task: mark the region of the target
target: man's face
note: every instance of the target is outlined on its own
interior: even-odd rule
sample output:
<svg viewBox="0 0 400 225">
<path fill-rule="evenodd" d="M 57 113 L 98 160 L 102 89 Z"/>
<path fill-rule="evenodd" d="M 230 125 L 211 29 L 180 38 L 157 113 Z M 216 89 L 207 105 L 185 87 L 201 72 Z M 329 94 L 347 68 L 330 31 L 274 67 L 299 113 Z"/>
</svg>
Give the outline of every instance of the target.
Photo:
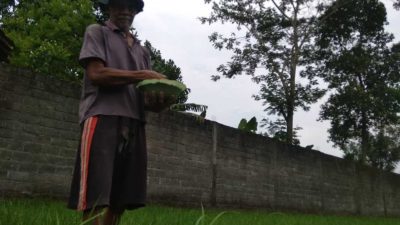
<svg viewBox="0 0 400 225">
<path fill-rule="evenodd" d="M 129 29 L 133 21 L 136 14 L 137 14 L 135 9 L 131 6 L 125 5 L 110 5 L 108 9 L 109 9 L 109 13 L 111 22 L 113 22 L 117 27 L 126 32 L 130 30 Z"/>
</svg>

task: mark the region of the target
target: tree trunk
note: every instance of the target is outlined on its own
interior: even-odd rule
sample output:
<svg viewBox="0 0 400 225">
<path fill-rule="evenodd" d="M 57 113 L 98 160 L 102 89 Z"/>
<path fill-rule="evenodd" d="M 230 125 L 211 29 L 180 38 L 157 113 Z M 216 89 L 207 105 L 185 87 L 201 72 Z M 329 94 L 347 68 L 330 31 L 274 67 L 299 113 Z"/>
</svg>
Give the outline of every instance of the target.
<svg viewBox="0 0 400 225">
<path fill-rule="evenodd" d="M 288 116 L 287 123 L 287 143 L 289 144 L 293 144 L 293 138 L 294 134 L 293 133 L 294 125 L 293 127 L 294 108 L 295 104 L 296 84 L 296 77 L 297 63 L 296 56 L 293 56 L 291 68 L 290 77 L 290 95 L 287 102 L 287 118 Z"/>
<path fill-rule="evenodd" d="M 290 59 L 290 85 L 289 83 L 290 91 L 290 95 L 287 101 L 288 118 L 287 121 L 287 144 L 293 144 L 293 135 L 294 137 L 293 131 L 294 127 L 293 126 L 293 119 L 295 106 L 296 86 L 296 78 L 297 68 L 299 56 L 299 35 L 298 37 L 299 31 L 298 23 L 299 3 L 295 8 L 294 4 L 292 23 L 293 31 L 293 38 L 292 49 Z"/>
<path fill-rule="evenodd" d="M 368 123 L 367 125 L 368 119 L 366 114 L 363 110 L 362 114 L 361 123 L 361 152 L 359 161 L 365 165 L 367 153 L 369 148 L 369 140 Z"/>
<path fill-rule="evenodd" d="M 366 159 L 367 153 L 369 149 L 369 137 L 368 124 L 369 118 L 368 118 L 366 110 L 364 106 L 365 102 L 362 102 L 361 115 L 361 152 L 359 160 L 362 164 L 366 164 Z M 362 89 L 363 94 L 365 97 L 366 89 L 366 88 L 364 84 L 363 78 L 361 74 L 357 74 L 359 85 Z M 362 34 L 360 38 L 362 40 L 364 39 L 363 38 Z"/>
<path fill-rule="evenodd" d="M 293 144 L 293 110 L 289 111 L 288 109 L 287 127 L 287 135 L 286 140 L 287 144 Z"/>
</svg>

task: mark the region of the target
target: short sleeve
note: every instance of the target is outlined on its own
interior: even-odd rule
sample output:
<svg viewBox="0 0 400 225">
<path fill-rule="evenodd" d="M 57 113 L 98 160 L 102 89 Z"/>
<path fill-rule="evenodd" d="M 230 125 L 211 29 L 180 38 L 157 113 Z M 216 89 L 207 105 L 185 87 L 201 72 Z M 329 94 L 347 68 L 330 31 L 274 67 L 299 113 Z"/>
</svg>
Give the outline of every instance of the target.
<svg viewBox="0 0 400 225">
<path fill-rule="evenodd" d="M 152 69 L 151 58 L 150 52 L 148 48 L 147 50 L 147 48 L 142 46 L 143 53 L 144 59 L 143 58 L 144 62 L 146 68 L 144 69 L 150 70 Z"/>
<path fill-rule="evenodd" d="M 79 61 L 80 65 L 85 68 L 87 65 L 87 60 L 91 58 L 96 58 L 100 59 L 104 62 L 106 62 L 105 45 L 105 43 L 101 25 L 97 24 L 92 24 L 87 27 L 85 32 L 83 44 L 80 52 Z"/>
</svg>

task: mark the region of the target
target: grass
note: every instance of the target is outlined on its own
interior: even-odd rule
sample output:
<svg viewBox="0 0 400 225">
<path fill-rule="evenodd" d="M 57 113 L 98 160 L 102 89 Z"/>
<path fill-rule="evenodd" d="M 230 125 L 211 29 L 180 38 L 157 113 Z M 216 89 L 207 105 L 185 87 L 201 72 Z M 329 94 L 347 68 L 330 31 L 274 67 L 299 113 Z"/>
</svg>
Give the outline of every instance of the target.
<svg viewBox="0 0 400 225">
<path fill-rule="evenodd" d="M 203 213 L 200 206 L 199 209 L 189 209 L 157 206 L 154 205 L 125 213 L 121 221 L 121 225 L 400 225 L 400 218 L 366 217 L 334 216 L 276 213 L 261 211 L 249 211 L 229 210 L 225 212 L 221 210 L 207 209 Z M 81 225 L 80 218 L 81 214 L 65 208 L 65 203 L 57 201 L 30 199 L 8 200 L 0 199 L 0 225 Z"/>
</svg>

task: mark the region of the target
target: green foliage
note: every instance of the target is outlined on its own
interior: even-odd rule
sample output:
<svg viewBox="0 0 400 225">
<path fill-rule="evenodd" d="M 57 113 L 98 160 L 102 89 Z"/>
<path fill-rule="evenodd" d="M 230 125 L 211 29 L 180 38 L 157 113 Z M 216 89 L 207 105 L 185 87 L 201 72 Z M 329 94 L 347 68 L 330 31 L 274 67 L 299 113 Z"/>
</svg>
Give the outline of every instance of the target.
<svg viewBox="0 0 400 225">
<path fill-rule="evenodd" d="M 238 126 L 238 129 L 244 131 L 252 133 L 256 133 L 258 125 L 258 123 L 256 117 L 253 117 L 248 121 L 244 118 L 241 120 Z"/>
<path fill-rule="evenodd" d="M 367 161 L 373 166 L 380 169 L 388 171 L 393 171 L 396 167 L 397 162 L 400 160 L 400 141 L 399 137 L 400 131 L 399 127 L 388 127 L 385 129 L 383 129 L 377 134 L 373 138 L 371 142 L 371 146 L 370 150 L 367 154 Z"/>
<path fill-rule="evenodd" d="M 266 134 L 267 136 L 272 137 L 272 138 L 282 142 L 286 142 L 287 135 L 286 130 L 287 124 L 286 126 L 286 121 L 282 119 L 278 119 L 274 121 L 271 121 L 267 119 L 263 119 L 261 122 L 261 127 L 267 127 L 268 132 Z M 293 138 L 291 143 L 289 144 L 296 145 L 300 145 L 300 141 L 298 138 L 298 131 L 302 129 L 301 127 L 295 127 L 293 131 Z"/>
<path fill-rule="evenodd" d="M 399 10 L 400 8 L 400 0 L 398 0 L 394 2 L 393 5 L 395 9 Z"/>
<path fill-rule="evenodd" d="M 14 0 L 4 0 L 0 1 L 0 10 L 10 11 L 10 8 L 16 5 L 16 1 Z"/>
<path fill-rule="evenodd" d="M 400 159 L 400 147 L 399 136 L 400 132 L 399 127 L 387 127 L 389 128 L 383 129 L 376 134 L 371 134 L 370 139 L 368 145 L 368 149 L 365 160 L 368 164 L 376 168 L 387 171 L 393 171 L 396 167 L 397 163 Z M 345 154 L 344 158 L 356 161 L 361 161 L 362 154 L 362 147 L 360 143 L 352 141 L 348 143 L 343 150 Z"/>
<path fill-rule="evenodd" d="M 217 71 L 221 74 L 212 76 L 213 80 L 218 80 L 222 76 L 230 78 L 243 74 L 250 75 L 254 81 L 262 85 L 259 94 L 255 96 L 256 100 L 262 101 L 269 115 L 276 115 L 285 121 L 286 126 L 286 143 L 293 143 L 293 120 L 294 112 L 299 109 L 309 111 L 309 105 L 316 102 L 326 92 L 318 86 L 318 81 L 313 75 L 299 77 L 300 66 L 310 63 L 308 58 L 309 52 L 313 45 L 313 32 L 317 24 L 317 16 L 321 14 L 325 8 L 322 1 L 307 0 L 303 1 L 271 0 L 204 0 L 208 4 L 212 4 L 212 14 L 208 17 L 199 18 L 203 24 L 210 24 L 218 22 L 237 24 L 237 31 L 228 36 L 215 32 L 208 37 L 215 48 L 220 50 L 224 48 L 233 52 L 231 60 L 225 64 L 218 66 Z"/>
<path fill-rule="evenodd" d="M 12 12 L 13 8 L 16 4 L 17 2 L 14 0 L 1 0 L 0 3 L 0 20 L 4 16 L 6 16 Z M 0 22 L 0 29 L 1 27 L 1 23 L 2 25 L 1 20 Z"/>
<path fill-rule="evenodd" d="M 83 39 L 83 36 L 86 26 L 94 22 L 95 20 L 92 10 L 92 3 L 88 0 L 72 0 L 67 2 L 60 0 L 44 0 L 42 1 L 21 1 L 14 9 L 12 13 L 1 18 L 2 27 L 7 35 L 12 39 L 16 46 L 10 60 L 11 64 L 16 66 L 28 68 L 36 72 L 61 78 L 67 80 L 79 80 L 82 76 L 82 70 L 77 61 Z"/>
<path fill-rule="evenodd" d="M 208 107 L 204 105 L 202 105 L 191 103 L 186 103 L 184 104 L 175 104 L 171 106 L 171 109 L 175 111 L 187 111 L 202 112 L 201 116 L 204 117 L 206 116 L 206 112 Z"/>
<path fill-rule="evenodd" d="M 330 140 L 344 151 L 346 157 L 381 168 L 388 168 L 398 160 L 396 149 L 384 144 L 387 137 L 378 134 L 382 128 L 399 124 L 399 119 L 397 115 L 400 111 L 400 62 L 399 45 L 388 46 L 393 39 L 393 35 L 385 33 L 384 26 L 386 22 L 386 10 L 383 4 L 377 0 L 366 1 L 362 0 L 355 0 L 352 5 L 340 3 L 347 0 L 337 0 L 333 6 L 340 8 L 334 12 L 327 11 L 331 16 L 322 22 L 318 31 L 317 44 L 318 50 L 315 56 L 317 68 L 308 67 L 307 72 L 320 76 L 328 83 L 328 87 L 332 90 L 332 94 L 326 103 L 322 106 L 321 120 L 331 120 L 331 127 L 328 131 Z M 389 166 L 383 166 L 381 160 L 386 160 L 383 164 Z"/>
<path fill-rule="evenodd" d="M 91 0 L 93 4 L 94 12 L 96 19 L 97 23 L 101 24 L 105 24 L 103 23 L 108 20 L 109 16 L 106 11 L 105 7 L 101 4 L 100 4 L 98 0 Z"/>
</svg>

